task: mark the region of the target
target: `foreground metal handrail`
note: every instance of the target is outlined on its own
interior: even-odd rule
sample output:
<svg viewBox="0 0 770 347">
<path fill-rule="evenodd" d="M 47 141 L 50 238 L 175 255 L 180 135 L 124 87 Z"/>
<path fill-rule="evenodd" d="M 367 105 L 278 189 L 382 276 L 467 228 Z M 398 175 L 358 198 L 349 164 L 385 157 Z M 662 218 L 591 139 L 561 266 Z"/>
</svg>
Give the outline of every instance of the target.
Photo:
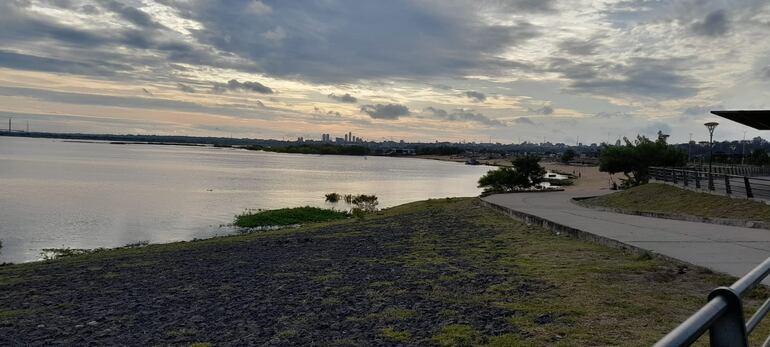
<svg viewBox="0 0 770 347">
<path fill-rule="evenodd" d="M 749 320 L 745 323 L 741 297 L 756 286 L 770 274 L 770 257 L 730 286 L 717 288 L 708 295 L 709 302 L 654 345 L 658 347 L 669 346 L 687 346 L 695 342 L 708 330 L 709 332 L 711 346 L 748 346 L 748 336 L 770 311 L 770 299 L 766 300 Z M 770 339 L 769 335 L 763 346 L 768 346 Z"/>
</svg>

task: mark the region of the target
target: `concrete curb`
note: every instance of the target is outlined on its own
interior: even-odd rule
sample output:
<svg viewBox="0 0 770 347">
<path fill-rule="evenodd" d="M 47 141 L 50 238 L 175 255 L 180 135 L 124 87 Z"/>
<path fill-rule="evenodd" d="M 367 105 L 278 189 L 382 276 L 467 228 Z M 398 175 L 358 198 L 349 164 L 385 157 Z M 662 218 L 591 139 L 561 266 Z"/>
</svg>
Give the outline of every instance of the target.
<svg viewBox="0 0 770 347">
<path fill-rule="evenodd" d="M 743 227 L 757 229 L 763 229 L 770 230 L 770 223 L 759 221 L 753 221 L 736 219 L 722 218 L 712 218 L 687 215 L 662 213 L 631 210 L 616 208 L 610 208 L 588 204 L 582 201 L 596 197 L 594 196 L 580 197 L 572 198 L 571 202 L 579 206 L 595 210 L 607 212 L 656 218 L 696 222 L 730 226 Z"/>
<path fill-rule="evenodd" d="M 649 255 L 655 258 L 661 259 L 686 266 L 693 269 L 716 272 L 712 270 L 675 258 L 609 238 L 551 221 L 541 217 L 518 211 L 480 199 L 482 206 L 488 207 L 506 215 L 516 220 L 529 224 L 533 224 L 551 231 L 557 235 L 566 234 L 576 239 L 609 247 L 621 250 L 628 253 L 640 256 Z"/>
</svg>

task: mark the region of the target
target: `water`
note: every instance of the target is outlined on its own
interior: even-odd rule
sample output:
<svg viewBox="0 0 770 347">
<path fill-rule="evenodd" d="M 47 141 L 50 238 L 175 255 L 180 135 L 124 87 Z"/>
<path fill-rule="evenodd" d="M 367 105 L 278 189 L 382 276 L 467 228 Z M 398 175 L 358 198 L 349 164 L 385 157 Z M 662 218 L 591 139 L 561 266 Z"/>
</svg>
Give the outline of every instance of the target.
<svg viewBox="0 0 770 347">
<path fill-rule="evenodd" d="M 42 248 L 82 248 L 115 247 L 139 241 L 166 242 L 208 237 L 233 231 L 219 226 L 232 222 L 234 215 L 250 208 L 268 209 L 309 205 L 331 207 L 323 201 L 325 192 L 376 194 L 383 208 L 412 201 L 453 196 L 474 196 L 480 193 L 475 181 L 490 167 L 405 158 L 304 155 L 258 152 L 227 148 L 139 145 L 116 145 L 104 143 L 76 143 L 59 140 L 0 137 L 0 238 L 4 246 L 0 250 L 0 262 L 20 262 L 38 260 Z"/>
</svg>

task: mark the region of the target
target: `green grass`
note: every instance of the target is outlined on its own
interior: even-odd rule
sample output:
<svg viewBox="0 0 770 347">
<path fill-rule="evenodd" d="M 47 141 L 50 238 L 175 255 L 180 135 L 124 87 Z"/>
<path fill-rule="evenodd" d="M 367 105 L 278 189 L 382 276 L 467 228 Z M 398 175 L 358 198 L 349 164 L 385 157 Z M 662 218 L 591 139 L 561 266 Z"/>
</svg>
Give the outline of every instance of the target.
<svg viewBox="0 0 770 347">
<path fill-rule="evenodd" d="M 250 227 L 280 226 L 289 225 L 329 221 L 347 218 L 350 215 L 346 212 L 307 206 L 306 207 L 288 208 L 255 212 L 249 212 L 236 216 L 234 225 L 241 227 Z"/>
<path fill-rule="evenodd" d="M 398 331 L 391 327 L 386 327 L 381 330 L 381 335 L 387 339 L 392 341 L 399 342 L 406 342 L 410 340 L 412 336 L 411 332 L 405 331 Z"/>
<path fill-rule="evenodd" d="M 687 190 L 664 184 L 650 183 L 619 192 L 582 201 L 590 205 L 636 211 L 697 216 L 701 217 L 738 219 L 770 222 L 770 206 L 760 202 L 750 200 L 696 192 Z"/>
</svg>

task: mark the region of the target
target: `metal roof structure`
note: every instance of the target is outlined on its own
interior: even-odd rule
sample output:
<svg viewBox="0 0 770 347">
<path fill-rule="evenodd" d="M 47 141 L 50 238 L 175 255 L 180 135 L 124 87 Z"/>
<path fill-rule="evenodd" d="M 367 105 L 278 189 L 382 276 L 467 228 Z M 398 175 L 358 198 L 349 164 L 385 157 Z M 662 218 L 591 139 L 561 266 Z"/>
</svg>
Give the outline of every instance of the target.
<svg viewBox="0 0 770 347">
<path fill-rule="evenodd" d="M 759 130 L 770 130 L 770 110 L 726 110 L 724 111 L 711 111 L 711 113 L 716 115 Z"/>
</svg>

